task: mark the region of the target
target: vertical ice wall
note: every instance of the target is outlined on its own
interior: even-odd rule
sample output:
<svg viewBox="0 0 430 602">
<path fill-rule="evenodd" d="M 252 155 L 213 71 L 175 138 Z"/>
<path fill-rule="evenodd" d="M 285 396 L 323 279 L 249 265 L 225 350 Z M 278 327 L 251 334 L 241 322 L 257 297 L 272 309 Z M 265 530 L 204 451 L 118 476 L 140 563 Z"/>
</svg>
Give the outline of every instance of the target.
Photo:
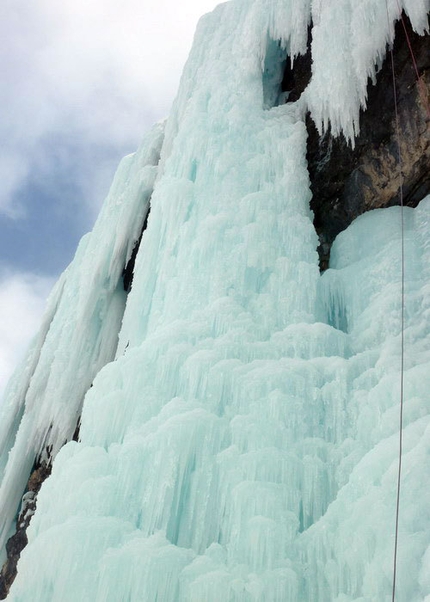
<svg viewBox="0 0 430 602">
<path fill-rule="evenodd" d="M 306 600 L 390 600 L 393 574 L 394 522 L 397 483 L 401 354 L 401 210 L 397 207 L 367 213 L 358 218 L 347 230 L 339 235 L 332 250 L 331 267 L 321 278 L 321 296 L 325 301 L 330 322 L 347 332 L 350 356 L 344 363 L 344 380 L 347 390 L 342 441 L 335 451 L 334 471 L 338 493 L 323 518 L 302 535 L 299 546 L 313 574 L 306 587 Z M 430 377 L 429 265 L 430 237 L 430 197 L 426 197 L 416 209 L 404 208 L 405 289 L 403 459 L 399 530 L 398 571 L 396 600 L 429 600 L 429 575 L 430 527 L 429 503 L 430 449 L 429 391 Z"/>
<path fill-rule="evenodd" d="M 10 599 L 17 602 L 153 600 L 193 602 L 380 601 L 389 600 L 394 517 L 399 389 L 399 278 L 400 220 L 397 208 L 361 217 L 335 244 L 332 269 L 321 279 L 310 211 L 303 114 L 309 106 L 318 122 L 353 135 L 367 80 L 390 37 L 401 6 L 378 2 L 231 1 L 202 19 L 164 138 L 157 127 L 135 158 L 125 160 L 99 222 L 65 279 L 66 300 L 61 299 L 30 377 L 24 416 L 7 465 L 0 499 L 10 518 L 17 500 L 7 496 L 7 487 L 20 494 L 14 475 L 30 436 L 29 459 L 48 441 L 60 445 L 74 427 L 84 394 L 80 442 L 67 444 L 57 455 L 52 476 L 43 486 Z M 427 204 L 406 214 L 408 265 L 405 496 L 401 527 L 400 600 L 424 600 L 430 593 L 427 572 L 430 541 L 425 487 L 428 450 L 426 395 L 429 383 L 428 323 L 428 260 L 430 235 Z M 305 50 L 310 19 L 313 23 L 313 80 L 298 103 L 278 105 L 284 58 Z M 125 301 L 120 276 L 141 229 L 151 193 L 151 216 L 137 256 L 132 290 Z M 402 2 L 416 30 L 423 31 L 429 2 Z M 44 389 L 56 396 L 33 398 L 29 392 Z M 50 375 L 61 374 L 62 395 Z M 10 402 L 11 423 L 17 406 Z M 58 430 L 45 438 L 51 424 Z"/>
<path fill-rule="evenodd" d="M 145 138 L 138 152 L 122 161 L 93 232 L 82 239 L 73 262 L 61 277 L 50 298 L 43 325 L 19 371 L 14 375 L 5 394 L 0 425 L 0 546 L 3 547 L 33 465 L 38 456 L 47 452 L 54 455 L 63 444 L 73 436 L 80 415 L 83 399 L 98 371 L 114 358 L 118 342 L 118 336 L 125 305 L 126 295 L 121 277 L 147 213 L 163 136 L 163 127 L 160 123 Z"/>
</svg>

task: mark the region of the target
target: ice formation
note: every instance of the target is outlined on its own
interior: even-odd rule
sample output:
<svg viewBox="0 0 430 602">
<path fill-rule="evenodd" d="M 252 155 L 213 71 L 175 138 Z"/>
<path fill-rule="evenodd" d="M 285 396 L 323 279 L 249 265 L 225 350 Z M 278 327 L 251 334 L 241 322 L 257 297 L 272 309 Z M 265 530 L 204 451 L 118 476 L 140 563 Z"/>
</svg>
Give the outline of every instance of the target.
<svg viewBox="0 0 430 602">
<path fill-rule="evenodd" d="M 376 210 L 362 216 L 337 238 L 332 250 L 330 269 L 320 276 L 312 218 L 306 158 L 305 112 L 309 109 L 318 124 L 353 139 L 368 80 L 383 57 L 402 8 L 419 34 L 427 27 L 428 0 L 254 0 L 232 0 L 201 19 L 170 118 L 147 135 L 137 153 L 123 160 L 94 231 L 82 240 L 74 260 L 52 293 L 43 328 L 9 386 L 0 424 L 1 461 L 0 530 L 4 547 L 35 457 L 49 449 L 56 456 L 51 477 L 43 485 L 9 599 L 13 602 L 288 602 L 384 602 L 391 599 L 391 590 L 399 427 L 401 307 L 401 209 Z M 406 281 L 404 461 L 399 538 L 398 601 L 430 601 L 430 481 L 428 395 L 430 388 L 430 197 L 404 212 Z M 305 51 L 312 22 L 312 81 L 297 102 L 283 104 L 280 82 L 287 52 L 292 57 Z M 150 202 L 151 211 L 136 259 L 131 292 L 125 293 L 122 276 L 145 221 Z M 80 441 L 62 444 L 70 438 L 81 415 Z"/>
</svg>

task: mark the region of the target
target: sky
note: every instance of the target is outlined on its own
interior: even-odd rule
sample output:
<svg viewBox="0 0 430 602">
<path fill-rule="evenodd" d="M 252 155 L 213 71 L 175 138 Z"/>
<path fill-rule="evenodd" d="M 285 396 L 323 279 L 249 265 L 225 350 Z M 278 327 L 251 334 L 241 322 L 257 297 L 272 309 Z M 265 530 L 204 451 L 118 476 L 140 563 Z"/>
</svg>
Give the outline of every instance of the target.
<svg viewBox="0 0 430 602">
<path fill-rule="evenodd" d="M 212 0 L 98 0 L 3 0 L 0 24 L 0 266 L 0 396 L 14 367 L 22 356 L 41 319 L 47 296 L 55 280 L 72 259 L 80 236 L 91 229 L 110 184 L 120 158 L 136 149 L 143 135 L 153 123 L 168 115 L 190 47 L 198 18 L 215 7 L 220 2 Z"/>
</svg>

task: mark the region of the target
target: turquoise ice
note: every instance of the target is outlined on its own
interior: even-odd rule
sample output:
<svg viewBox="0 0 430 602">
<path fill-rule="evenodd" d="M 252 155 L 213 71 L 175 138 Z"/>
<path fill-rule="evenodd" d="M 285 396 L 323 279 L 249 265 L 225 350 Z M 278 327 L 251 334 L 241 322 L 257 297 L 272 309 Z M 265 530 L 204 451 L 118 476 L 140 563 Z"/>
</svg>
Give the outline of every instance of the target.
<svg viewBox="0 0 430 602">
<path fill-rule="evenodd" d="M 388 1 L 381 1 L 231 0 L 201 20 L 171 116 L 148 133 L 136 154 L 123 160 L 94 230 L 82 240 L 75 258 L 52 294 L 43 328 L 10 385 L 0 424 L 0 441 L 3 450 L 0 527 L 5 543 L 36 454 L 53 445 L 54 471 L 41 490 L 16 579 L 8 599 L 17 602 L 388 602 L 391 592 L 399 426 L 401 327 L 401 209 L 371 211 L 357 219 L 333 244 L 331 268 L 320 276 L 307 170 L 305 112 L 310 109 L 321 130 L 328 125 L 353 141 L 367 84 L 393 35 L 393 24 L 403 6 L 417 32 L 425 31 L 428 0 Z M 430 601 L 430 482 L 428 394 L 430 387 L 430 201 L 404 212 L 406 264 L 404 474 L 401 500 L 398 601 Z M 283 59 L 305 51 L 310 20 L 313 24 L 313 78 L 299 101 L 285 105 L 279 98 Z M 137 258 L 131 292 L 125 293 L 121 277 L 151 207 Z M 70 438 L 81 415 L 80 441 L 61 446 Z"/>
</svg>

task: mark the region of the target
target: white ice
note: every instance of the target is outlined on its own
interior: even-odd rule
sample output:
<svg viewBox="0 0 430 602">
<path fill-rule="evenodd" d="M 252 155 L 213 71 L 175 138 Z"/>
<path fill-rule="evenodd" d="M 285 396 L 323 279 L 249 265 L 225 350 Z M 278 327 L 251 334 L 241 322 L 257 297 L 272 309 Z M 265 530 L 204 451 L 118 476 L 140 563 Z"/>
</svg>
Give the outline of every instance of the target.
<svg viewBox="0 0 430 602">
<path fill-rule="evenodd" d="M 366 87 L 393 36 L 393 25 L 403 6 L 417 31 L 424 32 L 429 2 L 416 0 L 385 2 L 344 0 L 231 0 L 202 19 L 163 138 L 160 124 L 150 133 L 135 156 L 124 160 L 94 231 L 81 244 L 76 257 L 54 292 L 44 327 L 27 360 L 12 382 L 1 426 L 5 464 L 0 503 L 3 537 L 7 536 L 35 456 L 51 444 L 54 452 L 71 436 L 81 411 L 80 441 L 67 443 L 56 456 L 51 477 L 43 485 L 10 596 L 12 602 L 153 602 L 383 602 L 390 601 L 399 428 L 401 305 L 401 209 L 377 210 L 359 217 L 333 244 L 331 268 L 320 277 L 306 161 L 305 111 L 309 108 L 321 130 L 330 123 L 334 132 L 353 138 Z M 406 264 L 404 475 L 400 519 L 398 601 L 430 601 L 430 528 L 428 394 L 430 387 L 430 226 L 428 197 L 415 209 L 404 210 Z M 313 24 L 313 76 L 308 88 L 297 103 L 278 104 L 283 61 L 305 50 L 310 20 Z M 151 211 L 137 257 L 132 290 L 126 297 L 121 276 L 141 229 L 150 201 Z"/>
</svg>

